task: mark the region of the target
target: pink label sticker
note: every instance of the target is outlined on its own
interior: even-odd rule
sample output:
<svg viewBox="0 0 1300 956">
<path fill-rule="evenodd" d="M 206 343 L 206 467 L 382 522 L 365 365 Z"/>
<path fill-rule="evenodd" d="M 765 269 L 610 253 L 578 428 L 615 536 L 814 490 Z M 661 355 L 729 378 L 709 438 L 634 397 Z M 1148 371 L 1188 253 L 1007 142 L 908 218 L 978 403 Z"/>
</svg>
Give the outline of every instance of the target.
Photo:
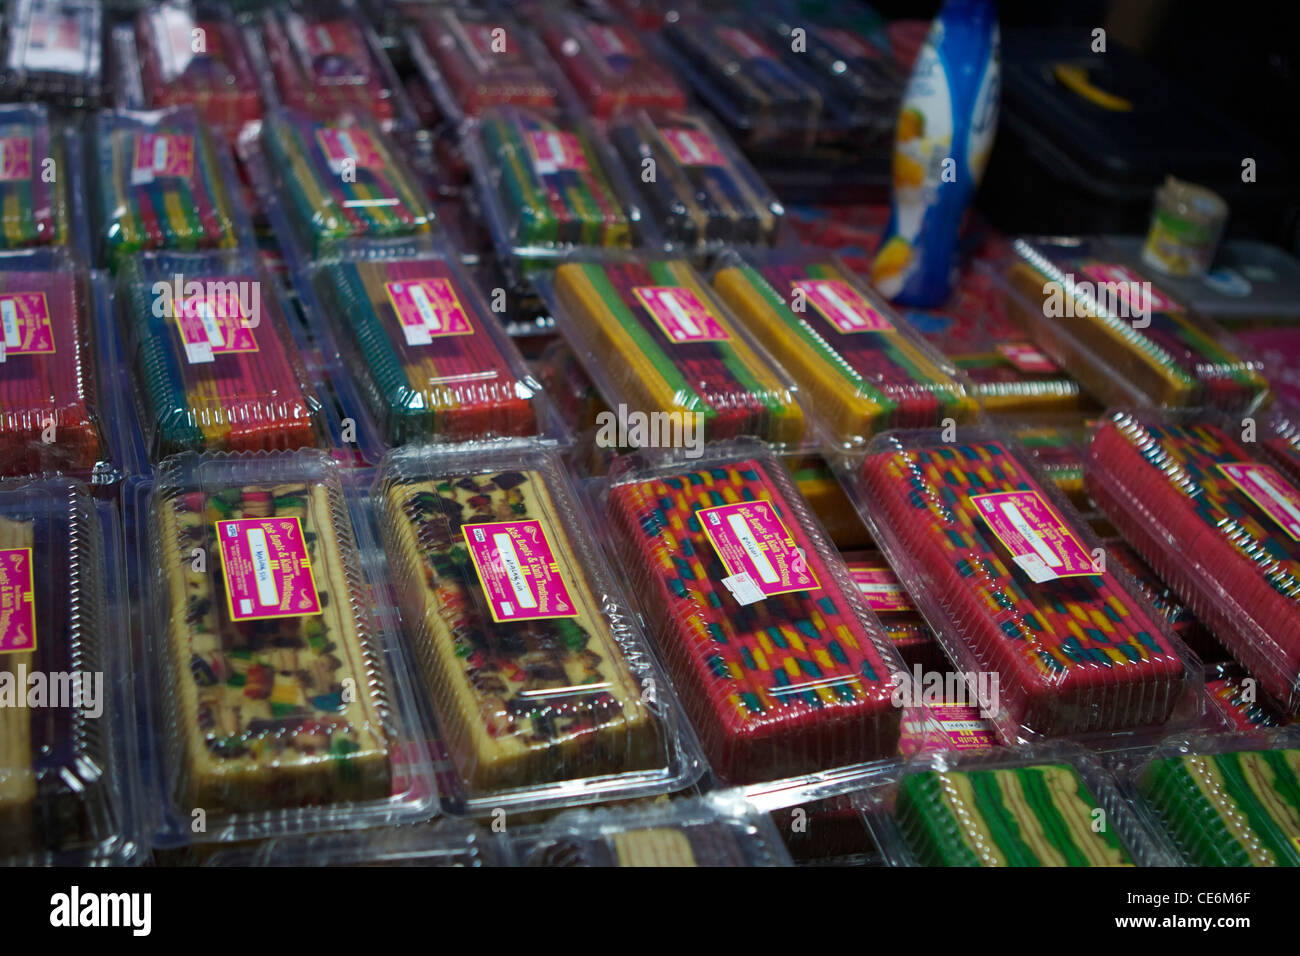
<svg viewBox="0 0 1300 956">
<path fill-rule="evenodd" d="M 339 172 L 347 162 L 351 162 L 355 168 L 380 168 L 384 165 L 382 155 L 367 131 L 353 127 L 346 128 L 330 126 L 320 126 L 316 133 L 323 155 L 333 171 Z"/>
<path fill-rule="evenodd" d="M 961 704 L 935 704 L 930 707 L 931 717 L 938 730 L 946 736 L 955 750 L 976 750 L 987 749 L 998 745 L 997 737 L 989 721 L 982 717 L 978 707 Z"/>
<path fill-rule="evenodd" d="M 742 57 L 748 59 L 775 59 L 774 55 L 768 46 L 764 44 L 747 31 L 735 27 L 719 26 L 716 31 L 719 37 L 729 46 Z"/>
<path fill-rule="evenodd" d="M 763 597 L 784 593 L 819 589 L 820 585 L 790 533 L 768 501 L 752 501 L 717 506 L 699 510 L 697 516 L 720 560 L 731 576 L 745 575 Z"/>
<path fill-rule="evenodd" d="M 1059 367 L 1043 352 L 1031 344 L 1022 342 L 1013 342 L 1009 343 L 998 343 L 996 348 L 1012 365 L 1022 372 L 1033 374 L 1048 374 L 1059 371 Z"/>
<path fill-rule="evenodd" d="M 802 292 L 806 299 L 841 333 L 875 332 L 893 330 L 893 324 L 867 301 L 852 285 L 842 280 L 812 279 L 793 282 L 796 292 Z"/>
<path fill-rule="evenodd" d="M 1081 271 L 1095 282 L 1113 285 L 1117 294 L 1137 310 L 1145 314 L 1152 312 L 1185 312 L 1180 304 L 1166 295 L 1153 284 L 1124 265 L 1113 263 L 1090 262 L 1083 265 Z M 1137 302 L 1132 301 L 1134 294 L 1138 298 Z"/>
<path fill-rule="evenodd" d="M 634 294 L 673 344 L 708 341 L 727 341 L 732 337 L 718 319 L 690 289 L 673 286 L 634 287 Z"/>
<path fill-rule="evenodd" d="M 628 32 L 619 28 L 596 23 L 587 25 L 587 33 L 602 56 L 608 60 L 613 58 L 639 55 L 639 44 Z"/>
<path fill-rule="evenodd" d="M 571 171 L 589 172 L 589 166 L 579 138 L 576 134 L 560 131 L 537 130 L 530 131 L 528 141 L 536 171 L 543 176 L 553 175 L 561 171 Z"/>
<path fill-rule="evenodd" d="M 1218 465 L 1219 470 L 1226 476 L 1293 539 L 1300 540 L 1300 493 L 1272 466 L 1254 463 L 1231 463 Z"/>
<path fill-rule="evenodd" d="M 873 611 L 882 612 L 910 612 L 916 609 L 892 569 L 884 565 L 876 565 L 859 562 L 848 563 L 851 576 Z"/>
<path fill-rule="evenodd" d="M 385 283 L 387 294 L 397 316 L 407 344 L 413 346 L 430 345 L 435 337 L 473 334 L 473 328 L 451 282 L 442 278 L 422 278 Z"/>
<path fill-rule="evenodd" d="M 32 550 L 27 548 L 0 550 L 0 652 L 33 651 L 36 646 L 36 617 Z"/>
<path fill-rule="evenodd" d="M 494 622 L 502 622 L 577 616 L 578 612 L 544 529 L 537 519 L 465 525 L 462 530 Z"/>
<path fill-rule="evenodd" d="M 207 293 L 182 300 L 179 311 L 175 317 L 182 344 L 189 364 L 205 364 L 213 362 L 217 354 L 255 352 L 259 350 L 254 331 L 235 297 Z"/>
<path fill-rule="evenodd" d="M 231 620 L 236 622 L 277 618 L 314 616 L 323 612 L 299 517 L 294 516 L 224 520 L 216 523 L 227 594 L 227 605 Z"/>
<path fill-rule="evenodd" d="M 192 177 L 194 169 L 194 139 L 187 135 L 138 133 L 135 138 L 135 151 L 131 174 L 132 185 L 140 185 L 161 177 Z"/>
<path fill-rule="evenodd" d="M 971 496 L 971 500 L 986 523 L 1001 543 L 1011 552 L 1012 560 L 1037 583 L 1062 577 L 1095 575 L 1100 573 L 1090 555 L 1053 507 L 1036 491 L 1010 491 Z"/>
<path fill-rule="evenodd" d="M 44 292 L 17 292 L 13 293 L 0 293 L 0 364 L 15 355 L 32 354 L 50 354 L 56 351 L 47 301 Z"/>
<path fill-rule="evenodd" d="M 727 161 L 714 141 L 707 133 L 696 129 L 680 127 L 667 127 L 660 130 L 661 135 L 675 159 L 681 164 L 691 166 L 725 166 Z"/>
<path fill-rule="evenodd" d="M 32 178 L 32 142 L 29 136 L 11 136 L 9 137 L 0 137 L 0 181 L 26 180 Z"/>
</svg>

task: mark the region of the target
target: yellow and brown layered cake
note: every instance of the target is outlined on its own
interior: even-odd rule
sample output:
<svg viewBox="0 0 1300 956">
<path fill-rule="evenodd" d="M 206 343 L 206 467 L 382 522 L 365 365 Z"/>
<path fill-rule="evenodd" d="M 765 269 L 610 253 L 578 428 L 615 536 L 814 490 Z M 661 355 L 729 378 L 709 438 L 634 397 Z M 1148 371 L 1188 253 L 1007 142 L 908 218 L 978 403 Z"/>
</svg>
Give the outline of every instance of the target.
<svg viewBox="0 0 1300 956">
<path fill-rule="evenodd" d="M 386 683 L 358 593 L 357 571 L 345 559 L 342 538 L 351 535 L 338 491 L 323 482 L 305 481 L 220 487 L 181 480 L 159 496 L 155 512 L 155 539 L 170 655 L 167 693 L 178 796 L 185 808 L 204 808 L 208 813 L 265 810 L 381 799 L 391 794 L 390 737 Z"/>
<path fill-rule="evenodd" d="M 542 472 L 509 470 L 477 473 L 468 468 L 461 474 L 390 475 L 384 482 L 380 524 L 410 638 L 447 747 L 457 771 L 472 793 L 655 768 L 665 762 L 664 734 L 630 668 L 601 597 L 595 590 Z"/>
</svg>

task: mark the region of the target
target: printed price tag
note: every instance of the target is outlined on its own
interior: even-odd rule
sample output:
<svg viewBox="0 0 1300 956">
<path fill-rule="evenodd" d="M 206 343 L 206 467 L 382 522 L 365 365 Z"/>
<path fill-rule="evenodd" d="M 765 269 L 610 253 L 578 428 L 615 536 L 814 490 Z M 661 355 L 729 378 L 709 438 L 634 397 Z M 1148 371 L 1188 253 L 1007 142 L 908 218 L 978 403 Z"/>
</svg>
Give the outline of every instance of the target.
<svg viewBox="0 0 1300 956">
<path fill-rule="evenodd" d="M 36 616 L 32 550 L 28 548 L 0 550 L 0 652 L 12 652 L 33 651 L 36 646 Z"/>
<path fill-rule="evenodd" d="M 886 331 L 894 329 L 892 323 L 869 303 L 858 291 L 845 281 L 817 279 L 796 281 L 793 288 L 803 293 L 807 301 L 841 333 L 852 333 Z"/>
<path fill-rule="evenodd" d="M 411 346 L 428 346 L 438 337 L 473 334 L 474 330 L 451 282 L 441 278 L 420 278 L 385 283 L 387 294 L 397 316 L 406 343 Z"/>
<path fill-rule="evenodd" d="M 875 612 L 908 612 L 916 609 L 892 569 L 884 565 L 877 565 L 855 562 L 848 565 L 852 578 L 865 598 L 869 607 Z"/>
<path fill-rule="evenodd" d="M 1274 467 L 1253 463 L 1231 463 L 1218 465 L 1219 470 L 1227 477 L 1294 540 L 1300 540 L 1300 494 Z"/>
<path fill-rule="evenodd" d="M 667 127 L 660 130 L 660 134 L 672 154 L 678 163 L 689 166 L 724 166 L 728 163 L 714 140 L 706 133 L 700 130 L 683 127 Z"/>
<path fill-rule="evenodd" d="M 0 364 L 16 355 L 31 354 L 47 354 L 56 352 L 53 336 L 53 331 L 46 298 L 43 292 L 0 293 Z"/>
<path fill-rule="evenodd" d="M 578 612 L 543 526 L 537 519 L 467 525 L 461 528 L 494 622 L 500 622 L 576 616 Z"/>
<path fill-rule="evenodd" d="M 559 131 L 543 131 L 530 131 L 528 141 L 532 156 L 534 167 L 539 175 L 544 176 L 554 175 L 559 172 L 568 170 L 584 172 L 589 171 L 589 166 L 579 138 L 576 134 Z"/>
<path fill-rule="evenodd" d="M 634 287 L 635 295 L 672 343 L 676 344 L 706 341 L 727 341 L 731 336 L 710 310 L 690 289 L 672 286 Z"/>
<path fill-rule="evenodd" d="M 784 593 L 819 589 L 820 585 L 790 533 L 768 501 L 753 501 L 717 506 L 700 510 L 697 517 L 731 579 L 744 574 L 764 597 Z M 745 588 L 741 581 L 736 587 Z"/>
<path fill-rule="evenodd" d="M 186 178 L 192 177 L 194 169 L 194 139 L 187 135 L 145 133 L 136 133 L 134 158 L 131 171 L 131 185 L 145 185 L 158 179 L 175 177 Z"/>
<path fill-rule="evenodd" d="M 254 332 L 237 299 L 213 294 L 190 297 L 182 301 L 179 312 L 174 316 L 188 364 L 211 364 L 219 354 L 257 352 L 259 349 Z"/>
<path fill-rule="evenodd" d="M 1069 529 L 1054 508 L 1036 491 L 1010 491 L 971 496 L 979 514 L 1001 543 L 1011 554 L 1012 559 L 1036 584 L 1062 577 L 1095 575 L 1099 573 L 1094 567 L 1089 553 Z"/>
<path fill-rule="evenodd" d="M 231 620 L 236 622 L 277 618 L 314 616 L 323 612 L 299 517 L 284 517 L 235 519 L 216 522 L 216 527 L 227 594 L 227 607 Z"/>
</svg>

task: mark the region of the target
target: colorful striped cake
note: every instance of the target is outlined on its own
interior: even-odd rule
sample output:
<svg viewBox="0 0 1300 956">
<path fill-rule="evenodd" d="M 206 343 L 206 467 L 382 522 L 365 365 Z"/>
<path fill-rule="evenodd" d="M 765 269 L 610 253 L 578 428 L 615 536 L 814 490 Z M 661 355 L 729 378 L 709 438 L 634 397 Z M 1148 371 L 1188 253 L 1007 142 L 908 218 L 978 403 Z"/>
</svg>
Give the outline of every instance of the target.
<svg viewBox="0 0 1300 956">
<path fill-rule="evenodd" d="M 653 477 L 617 479 L 609 489 L 607 510 L 614 542 L 675 685 L 717 775 L 729 782 L 756 782 L 878 758 L 897 750 L 900 712 L 891 702 L 896 657 L 877 648 L 885 644 L 842 571 L 833 575 L 821 535 L 804 527 L 806 509 L 778 464 L 770 459 L 743 458 Z M 740 540 L 763 540 L 764 563 L 755 566 L 763 595 L 733 591 L 740 566 L 726 529 Z"/>
<path fill-rule="evenodd" d="M 1115 730 L 1164 723 L 1185 687 L 1185 665 L 1174 643 L 1138 599 L 1129 593 L 1111 569 L 1095 564 L 1086 529 L 1048 496 L 1015 453 L 995 437 L 947 444 L 928 432 L 926 438 L 884 440 L 860 467 L 861 488 L 868 510 L 896 545 L 887 549 L 893 559 L 905 554 L 921 584 L 950 622 L 945 648 L 964 669 L 998 673 L 1004 726 L 1016 725 L 1015 733 L 1055 735 Z"/>
<path fill-rule="evenodd" d="M 1139 790 L 1189 863 L 1199 866 L 1300 866 L 1300 749 L 1277 749 L 1195 753 L 1155 759 L 1148 763 L 1139 780 Z"/>
<path fill-rule="evenodd" d="M 1076 769 L 1068 764 L 1031 764 L 1025 766 L 965 771 L 928 770 L 906 774 L 899 786 L 893 815 L 909 848 L 922 866 L 1132 866 L 1134 861 L 1112 825 L 1096 828 L 1098 799 Z"/>
</svg>

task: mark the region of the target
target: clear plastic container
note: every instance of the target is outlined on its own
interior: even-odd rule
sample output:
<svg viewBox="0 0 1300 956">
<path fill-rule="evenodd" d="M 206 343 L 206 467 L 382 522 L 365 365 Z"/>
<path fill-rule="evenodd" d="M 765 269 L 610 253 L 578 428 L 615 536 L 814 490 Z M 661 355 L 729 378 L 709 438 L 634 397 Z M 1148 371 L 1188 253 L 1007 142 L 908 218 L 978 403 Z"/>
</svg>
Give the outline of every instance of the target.
<svg viewBox="0 0 1300 956">
<path fill-rule="evenodd" d="M 130 718 L 131 698 L 120 560 L 116 536 L 108 549 L 100 512 L 85 485 L 69 478 L 49 478 L 27 481 L 0 481 L 0 673 L 6 688 L 0 714 L 0 865 L 79 865 L 129 861 L 140 835 L 131 816 L 133 776 L 125 742 L 135 730 Z M 116 522 L 110 506 L 107 519 Z"/>
<path fill-rule="evenodd" d="M 827 440 L 844 449 L 861 448 L 878 431 L 892 427 L 918 427 L 970 421 L 978 415 L 978 407 L 956 369 L 917 334 L 831 254 L 818 250 L 779 250 L 723 261 L 713 277 L 714 288 L 747 328 L 793 376 L 801 389 L 809 395 Z"/>
<path fill-rule="evenodd" d="M 951 297 L 943 306 L 933 309 L 898 308 L 906 321 L 954 363 L 970 380 L 973 394 L 987 414 L 1011 417 L 1067 412 L 1087 403 L 1078 383 L 1026 337 L 1024 330 L 1011 319 L 1007 298 L 998 281 L 986 271 L 967 267 L 958 280 Z"/>
<path fill-rule="evenodd" d="M 757 812 L 734 792 L 720 792 L 700 798 L 674 800 L 670 803 L 572 811 L 545 824 L 512 831 L 508 837 L 517 866 L 532 867 L 690 867 L 788 866 L 792 864 L 778 833 L 767 816 Z"/>
<path fill-rule="evenodd" d="M 1166 866 L 1172 862 L 1122 795 L 1113 777 L 1089 756 L 1073 748 L 1055 746 L 964 754 L 935 753 L 911 761 L 892 779 L 869 791 L 872 806 L 868 820 L 890 864 L 903 866 L 1064 867 Z"/>
<path fill-rule="evenodd" d="M 566 11 L 548 11 L 535 21 L 543 41 L 590 115 L 606 121 L 621 112 L 638 109 L 683 110 L 687 104 L 686 95 L 673 74 L 647 46 L 648 36 L 614 20 L 601 20 Z"/>
<path fill-rule="evenodd" d="M 1001 420 L 1033 459 L 1036 465 L 1069 500 L 1084 513 L 1093 510 L 1084 488 L 1084 460 L 1095 422 L 1095 414 L 1076 412 L 1010 415 Z"/>
<path fill-rule="evenodd" d="M 878 618 L 885 633 L 909 669 L 919 665 L 924 670 L 942 670 L 946 662 L 933 634 L 895 573 L 879 551 L 845 552 L 842 557 L 867 606 Z"/>
<path fill-rule="evenodd" d="M 605 262 L 569 261 L 549 275 L 536 277 L 536 286 L 561 331 L 611 407 L 637 413 L 637 420 L 626 418 L 626 435 L 604 435 L 605 444 L 621 447 L 696 447 L 704 442 L 751 436 L 781 448 L 798 449 L 810 441 L 794 386 L 761 347 L 754 342 L 686 260 L 631 257 Z M 639 424 L 644 435 L 633 434 L 632 425 Z"/>
<path fill-rule="evenodd" d="M 635 458 L 601 488 L 608 533 L 682 702 L 698 734 L 715 776 L 727 783 L 754 783 L 878 760 L 897 751 L 900 713 L 892 698 L 903 664 L 781 463 L 754 443 L 719 448 L 703 458 L 638 467 Z"/>
<path fill-rule="evenodd" d="M 1118 411 L 1109 414 L 1097 431 L 1088 453 L 1086 479 L 1089 494 L 1133 547 L 1177 593 L 1232 654 L 1287 711 L 1300 709 L 1300 607 L 1296 595 L 1300 563 L 1300 525 L 1294 517 L 1300 502 L 1300 490 L 1288 478 L 1237 441 L 1238 428 L 1207 415 L 1159 416 L 1154 413 Z"/>
<path fill-rule="evenodd" d="M 699 112 L 638 110 L 618 116 L 609 124 L 607 136 L 625 167 L 640 174 L 632 177 L 642 205 L 661 238 L 688 253 L 712 254 L 729 245 L 776 245 L 785 209 L 749 163 L 711 121 Z"/>
<path fill-rule="evenodd" d="M 118 275 L 118 307 L 145 443 L 154 462 L 183 451 L 239 452 L 288 450 L 325 444 L 323 410 L 281 307 L 277 286 L 257 260 L 243 254 L 165 253 L 138 255 L 124 265 Z"/>
<path fill-rule="evenodd" d="M 819 135 L 824 139 L 838 132 L 854 131 L 871 148 L 887 147 L 897 115 L 899 99 L 906 83 L 906 74 L 898 68 L 880 30 L 883 23 L 876 14 L 855 3 L 837 5 L 814 16 L 796 4 L 785 4 L 779 14 L 773 14 L 768 27 L 778 48 L 789 52 L 786 59 L 820 92 L 826 115 Z M 802 51 L 794 52 L 795 29 L 802 29 Z"/>
<path fill-rule="evenodd" d="M 203 861 L 204 866 L 227 867 L 429 867 L 470 868 L 509 865 L 509 858 L 504 838 L 469 822 L 446 819 L 433 824 L 269 839 L 255 845 L 219 849 Z"/>
<path fill-rule="evenodd" d="M 90 276 L 67 249 L 52 249 L 0 254 L 0 314 L 4 334 L 0 346 L 0 477 L 58 471 L 81 473 L 89 481 L 93 473 L 106 478 L 115 466 L 108 426 L 117 407 L 111 398 L 115 369 L 103 360 L 110 355 L 96 316 L 99 304 Z"/>
<path fill-rule="evenodd" d="M 142 251 L 232 248 L 239 243 L 248 228 L 236 209 L 234 181 L 229 158 L 223 154 L 191 106 L 150 112 L 101 112 L 94 121 L 93 164 L 99 262 L 115 269 L 128 257 Z"/>
<path fill-rule="evenodd" d="M 267 59 L 277 101 L 322 121 L 336 120 L 348 112 L 369 116 L 386 131 L 411 126 L 410 112 L 392 67 L 373 32 L 346 0 L 315 0 L 310 5 L 300 4 L 268 10 L 260 21 L 261 50 Z"/>
<path fill-rule="evenodd" d="M 408 640 L 463 799 L 471 812 L 532 808 L 670 792 L 689 785 L 700 770 L 693 748 L 682 739 L 671 691 L 657 669 L 611 567 L 605 563 L 564 469 L 555 453 L 524 447 L 472 450 L 420 446 L 395 451 L 385 458 L 372 497 Z"/>
<path fill-rule="evenodd" d="M 140 12 L 134 24 L 134 46 L 139 78 L 146 108 L 155 109 L 186 104 L 194 106 L 207 123 L 232 133 L 261 118 L 262 108 L 259 83 L 244 33 L 224 4 L 202 0 L 196 5 L 170 0 Z"/>
<path fill-rule="evenodd" d="M 1294 723 L 1295 718 L 1285 714 L 1265 696 L 1257 693 L 1255 680 L 1242 668 L 1234 662 L 1206 664 L 1206 693 L 1211 704 L 1226 721 L 1229 729 L 1242 731 L 1261 730 L 1285 726 Z"/>
<path fill-rule="evenodd" d="M 145 659 L 151 672 L 160 793 L 155 798 L 160 845 L 233 841 L 326 829 L 347 829 L 427 819 L 437 812 L 432 770 L 414 742 L 414 708 L 390 627 L 365 578 L 339 471 L 325 453 L 302 450 L 290 453 L 175 455 L 159 465 L 148 501 L 149 541 L 145 555 Z"/>
<path fill-rule="evenodd" d="M 99 107 L 104 95 L 103 62 L 103 6 L 100 0 L 15 0 L 5 12 L 4 91 L 7 98 L 31 98 L 73 107 Z"/>
<path fill-rule="evenodd" d="M 530 109 L 554 116 L 561 111 L 561 92 L 554 66 L 532 30 L 525 30 L 511 17 L 447 7 L 429 10 L 407 34 L 414 62 L 429 86 L 442 117 L 456 125 L 467 117 L 476 117 L 489 107 L 511 105 Z"/>
<path fill-rule="evenodd" d="M 1254 732 L 1174 739 L 1161 744 L 1133 774 L 1131 786 L 1139 798 L 1139 808 L 1149 812 L 1184 863 L 1198 867 L 1300 866 L 1300 736 L 1290 730 L 1278 732 Z"/>
<path fill-rule="evenodd" d="M 69 137 L 62 124 L 52 124 L 43 104 L 0 106 L 0 250 L 69 244 L 71 215 L 70 186 L 72 165 L 80 159 L 69 154 Z M 54 161 L 55 181 L 50 183 L 46 175 L 46 159 Z"/>
<path fill-rule="evenodd" d="M 853 498 L 872 535 L 935 631 L 948 657 L 974 686 L 1004 742 L 1069 735 L 1105 739 L 1171 727 L 1202 717 L 1198 666 L 1120 566 L 1101 560 L 1101 543 L 1056 488 L 1042 478 L 1016 443 L 992 432 L 966 428 L 948 442 L 939 431 L 896 432 L 878 437 L 862 461 L 852 466 Z"/>
<path fill-rule="evenodd" d="M 844 488 L 824 458 L 816 454 L 789 456 L 785 460 L 800 491 L 836 547 L 842 551 L 873 548 L 871 540 Z"/>
<path fill-rule="evenodd" d="M 331 252 L 337 244 L 350 239 L 380 239 L 429 236 L 435 230 L 435 215 L 425 191 L 399 151 L 371 119 L 348 113 L 320 120 L 298 111 L 279 109 L 269 112 L 263 128 L 263 146 L 276 199 L 285 216 L 301 260 Z"/>
<path fill-rule="evenodd" d="M 429 256 L 399 260 L 359 249 L 316 266 L 312 283 L 342 355 L 385 444 L 398 445 L 413 441 L 456 442 L 521 437 L 553 437 L 558 433 L 548 400 L 475 286 L 452 259 Z"/>
<path fill-rule="evenodd" d="M 684 17 L 663 27 L 663 38 L 679 72 L 688 79 L 694 91 L 718 116 L 724 117 L 742 148 L 762 149 L 778 146 L 789 151 L 814 145 L 824 107 L 823 97 L 815 86 L 785 63 L 763 26 L 738 17 L 718 17 Z"/>
<path fill-rule="evenodd" d="M 992 268 L 1007 291 L 1012 313 L 1041 348 L 1079 381 L 1083 388 L 1105 404 L 1175 407 L 1207 405 L 1230 412 L 1251 412 L 1268 398 L 1268 385 L 1259 362 L 1239 352 L 1220 328 L 1193 314 L 1148 279 L 1123 263 L 1123 255 L 1098 238 L 1024 238 L 1015 240 L 1012 254 Z"/>
<path fill-rule="evenodd" d="M 632 203 L 624 170 L 612 160 L 608 145 L 592 126 L 583 120 L 554 120 L 537 111 L 514 107 L 494 107 L 483 112 L 462 134 L 463 151 L 474 172 L 479 195 L 501 266 L 516 286 L 538 270 L 554 264 L 576 250 L 626 249 L 641 242 L 643 227 L 641 210 Z"/>
</svg>

